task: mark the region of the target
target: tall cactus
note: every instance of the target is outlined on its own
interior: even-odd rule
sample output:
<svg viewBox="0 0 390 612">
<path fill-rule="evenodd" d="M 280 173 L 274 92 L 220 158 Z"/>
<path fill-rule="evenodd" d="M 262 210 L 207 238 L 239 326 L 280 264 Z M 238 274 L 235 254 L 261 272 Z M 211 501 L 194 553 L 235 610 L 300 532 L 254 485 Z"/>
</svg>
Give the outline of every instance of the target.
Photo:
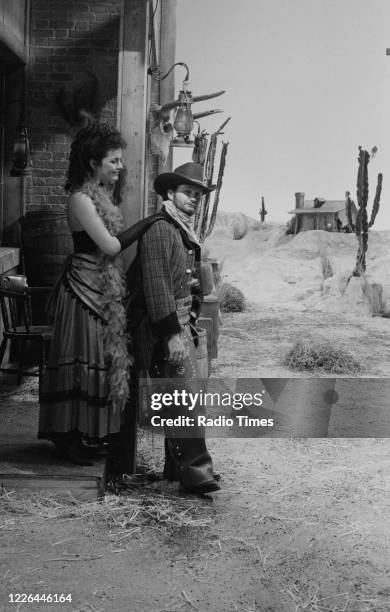
<svg viewBox="0 0 390 612">
<path fill-rule="evenodd" d="M 213 132 L 210 139 L 210 142 L 204 167 L 204 172 L 206 183 L 207 185 L 211 185 L 213 181 L 215 158 L 216 154 L 218 134 Z M 203 196 L 201 205 L 202 207 L 199 235 L 199 241 L 203 243 L 206 230 L 208 218 L 211 194 L 209 191 Z"/>
<path fill-rule="evenodd" d="M 353 210 L 355 210 L 355 203 L 351 200 L 349 191 L 345 191 L 346 205 L 346 211 L 348 223 L 348 231 L 353 232 L 355 231 L 355 223 L 356 219 L 354 219 Z"/>
<path fill-rule="evenodd" d="M 382 174 L 378 174 L 376 191 L 371 214 L 370 222 L 368 222 L 367 206 L 369 193 L 368 178 L 368 165 L 371 156 L 376 152 L 376 148 L 373 149 L 371 155 L 366 151 L 359 147 L 359 153 L 358 160 L 359 166 L 357 180 L 357 196 L 358 208 L 355 227 L 355 232 L 358 242 L 358 248 L 355 267 L 353 272 L 353 276 L 359 277 L 366 271 L 366 254 L 368 246 L 368 229 L 373 225 L 380 206 L 380 199 L 383 179 Z"/>
<path fill-rule="evenodd" d="M 219 165 L 218 178 L 211 215 L 209 220 L 209 213 L 211 193 L 209 192 L 204 195 L 195 217 L 194 228 L 201 243 L 210 235 L 214 227 L 219 202 L 219 198 L 226 159 L 228 143 L 223 143 Z M 207 185 L 213 184 L 214 167 L 218 140 L 218 136 L 222 133 L 222 130 L 230 120 L 230 116 L 211 136 L 207 152 L 202 165 L 204 166 L 204 179 Z M 194 161 L 200 158 L 200 148 L 194 151 L 195 158 L 193 157 Z M 204 143 L 202 143 L 202 149 L 204 152 Z"/>
<path fill-rule="evenodd" d="M 214 197 L 213 207 L 208 228 L 204 230 L 205 232 L 201 238 L 206 239 L 210 235 L 214 228 L 218 208 L 220 191 L 222 186 L 222 181 L 225 167 L 227 151 L 229 143 L 222 142 L 222 146 L 221 155 L 218 176 L 216 189 Z"/>
<path fill-rule="evenodd" d="M 204 129 L 200 133 L 195 136 L 194 147 L 192 158 L 193 161 L 202 165 L 205 163 L 208 144 L 207 133 Z"/>
<path fill-rule="evenodd" d="M 262 223 L 266 222 L 265 221 L 265 217 L 268 213 L 265 208 L 264 198 L 262 195 L 262 200 L 261 207 L 259 211 L 260 218 Z"/>
</svg>

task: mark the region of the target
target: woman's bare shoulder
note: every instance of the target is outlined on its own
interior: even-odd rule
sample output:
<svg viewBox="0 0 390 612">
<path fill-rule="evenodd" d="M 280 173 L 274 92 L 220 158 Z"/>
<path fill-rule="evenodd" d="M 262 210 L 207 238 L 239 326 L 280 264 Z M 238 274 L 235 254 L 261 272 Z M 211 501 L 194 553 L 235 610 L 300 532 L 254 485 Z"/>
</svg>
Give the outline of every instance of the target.
<svg viewBox="0 0 390 612">
<path fill-rule="evenodd" d="M 76 191 L 71 194 L 68 201 L 70 209 L 71 208 L 73 208 L 77 206 L 92 207 L 94 206 L 92 200 L 90 196 L 84 192 L 80 191 Z"/>
<path fill-rule="evenodd" d="M 96 215 L 96 210 L 92 200 L 85 192 L 78 191 L 71 194 L 68 201 L 68 222 L 72 230 L 75 231 L 85 228 L 85 222 L 92 218 Z"/>
</svg>

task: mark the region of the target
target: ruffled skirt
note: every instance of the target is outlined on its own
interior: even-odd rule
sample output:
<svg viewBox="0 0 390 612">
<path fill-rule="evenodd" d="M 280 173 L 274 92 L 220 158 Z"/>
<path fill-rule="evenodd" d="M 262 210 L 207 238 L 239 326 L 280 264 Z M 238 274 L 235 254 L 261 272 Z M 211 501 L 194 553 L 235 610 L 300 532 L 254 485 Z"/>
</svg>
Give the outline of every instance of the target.
<svg viewBox="0 0 390 612">
<path fill-rule="evenodd" d="M 103 332 L 105 324 L 94 308 L 88 307 L 73 289 L 68 280 L 69 274 L 64 274 L 57 288 L 56 297 L 56 309 L 54 326 L 48 365 L 43 376 L 40 395 L 39 438 L 54 439 L 56 435 L 75 431 L 80 432 L 83 437 L 91 441 L 96 441 L 119 431 L 121 423 L 121 411 L 113 411 L 108 398 L 107 370 L 103 347 Z M 88 272 L 89 281 L 93 284 L 96 267 L 91 260 Z M 81 269 L 80 257 L 74 261 Z M 75 264 L 69 269 L 74 272 Z"/>
</svg>

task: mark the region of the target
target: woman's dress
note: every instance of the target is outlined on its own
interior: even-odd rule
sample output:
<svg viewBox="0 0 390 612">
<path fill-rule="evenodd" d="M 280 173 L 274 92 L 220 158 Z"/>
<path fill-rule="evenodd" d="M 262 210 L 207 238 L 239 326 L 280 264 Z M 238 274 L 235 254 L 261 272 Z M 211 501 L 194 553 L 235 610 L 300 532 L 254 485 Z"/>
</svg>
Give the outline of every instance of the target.
<svg viewBox="0 0 390 612">
<path fill-rule="evenodd" d="M 122 302 L 125 292 L 120 256 L 105 256 L 85 231 L 73 232 L 74 254 L 70 256 L 54 290 L 52 301 L 55 306 L 54 328 L 48 362 L 42 381 L 40 396 L 39 438 L 56 439 L 57 435 L 77 431 L 90 441 L 96 441 L 119 431 L 123 409 L 127 399 L 130 362 L 128 351 L 128 340 L 125 333 L 125 315 Z M 117 217 L 119 211 L 110 209 L 113 205 L 101 189 L 90 194 L 98 212 L 113 236 L 121 229 L 121 217 Z M 99 206 L 103 200 L 104 207 Z"/>
</svg>

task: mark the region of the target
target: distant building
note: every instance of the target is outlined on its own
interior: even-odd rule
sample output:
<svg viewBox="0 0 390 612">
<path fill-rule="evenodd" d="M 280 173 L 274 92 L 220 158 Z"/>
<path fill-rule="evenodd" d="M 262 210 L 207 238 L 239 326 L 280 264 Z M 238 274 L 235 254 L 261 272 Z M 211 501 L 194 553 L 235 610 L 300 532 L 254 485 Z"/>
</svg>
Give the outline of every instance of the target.
<svg viewBox="0 0 390 612">
<path fill-rule="evenodd" d="M 348 220 L 346 205 L 346 200 L 326 200 L 322 198 L 316 198 L 313 200 L 305 200 L 302 192 L 295 193 L 296 203 L 296 208 L 288 212 L 294 216 L 290 223 L 291 225 L 291 233 L 297 234 L 302 231 L 315 230 L 321 230 L 335 232 L 344 231 L 348 232 L 353 231 Z M 355 223 L 357 210 L 355 204 L 352 202 L 352 222 Z"/>
</svg>

